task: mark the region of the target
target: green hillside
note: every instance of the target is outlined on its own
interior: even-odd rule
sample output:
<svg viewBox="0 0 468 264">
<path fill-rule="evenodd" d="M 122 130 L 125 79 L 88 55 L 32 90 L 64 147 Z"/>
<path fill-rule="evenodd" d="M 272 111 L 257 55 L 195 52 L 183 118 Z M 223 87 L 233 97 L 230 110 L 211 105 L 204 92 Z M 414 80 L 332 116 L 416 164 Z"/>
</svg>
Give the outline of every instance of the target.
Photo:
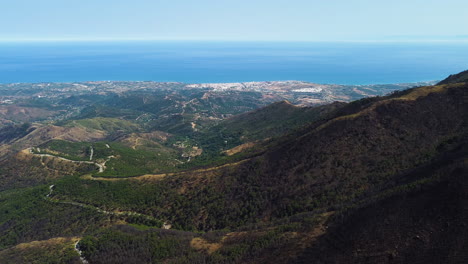
<svg viewBox="0 0 468 264">
<path fill-rule="evenodd" d="M 64 126 L 68 126 L 70 127 L 77 126 L 81 126 L 87 128 L 105 131 L 110 133 L 123 132 L 127 132 L 125 133 L 131 132 L 138 131 L 139 127 L 135 124 L 129 121 L 115 118 L 95 117 L 97 118 L 85 119 L 75 120 L 67 122 Z"/>
</svg>

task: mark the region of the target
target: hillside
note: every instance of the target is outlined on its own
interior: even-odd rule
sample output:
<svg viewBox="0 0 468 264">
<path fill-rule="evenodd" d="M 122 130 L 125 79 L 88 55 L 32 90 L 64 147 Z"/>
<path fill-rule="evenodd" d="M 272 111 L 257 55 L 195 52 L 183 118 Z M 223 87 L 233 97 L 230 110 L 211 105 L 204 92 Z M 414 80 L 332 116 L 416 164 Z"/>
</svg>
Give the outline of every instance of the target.
<svg viewBox="0 0 468 264">
<path fill-rule="evenodd" d="M 307 221 L 317 222 L 315 215 L 328 211 L 339 211 L 342 217 L 332 217 L 328 224 L 342 234 L 342 220 L 350 221 L 351 228 L 359 235 L 362 228 L 372 226 L 371 222 L 363 224 L 352 217 L 361 217 L 363 210 L 370 218 L 383 216 L 375 208 L 391 209 L 394 198 L 401 204 L 405 204 L 405 197 L 411 193 L 422 196 L 411 202 L 393 219 L 388 220 L 391 234 L 413 242 L 423 229 L 413 228 L 411 233 L 395 225 L 400 221 L 407 221 L 409 226 L 419 224 L 418 218 L 435 228 L 433 236 L 427 237 L 429 244 L 421 247 L 414 259 L 431 259 L 428 249 L 431 245 L 439 247 L 436 236 L 457 237 L 459 241 L 452 257 L 440 253 L 440 257 L 450 261 L 463 258 L 463 248 L 467 239 L 461 235 L 445 235 L 441 230 L 444 220 L 431 221 L 426 215 L 431 212 L 437 214 L 437 210 L 428 212 L 415 210 L 422 203 L 431 203 L 434 191 L 422 192 L 418 191 L 434 188 L 450 194 L 443 184 L 455 187 L 458 178 L 464 183 L 466 152 L 467 110 L 460 96 L 468 88 L 465 84 L 417 88 L 400 94 L 359 102 L 339 111 L 351 113 L 331 117 L 308 126 L 287 137 L 273 143 L 265 153 L 233 167 L 227 167 L 208 175 L 188 174 L 168 177 L 159 181 L 158 186 L 163 190 L 165 197 L 177 197 L 177 204 L 165 199 L 157 198 L 158 209 L 154 211 L 146 207 L 145 212 L 167 218 L 176 228 L 202 230 L 229 228 L 234 230 L 248 224 L 256 223 L 250 236 L 262 230 L 262 226 L 268 223 L 280 226 L 286 223 L 294 223 L 293 232 L 319 232 L 313 228 L 307 227 Z M 317 258 L 318 254 L 310 243 L 319 239 L 291 238 L 286 245 L 276 241 L 287 234 L 280 232 L 271 234 L 272 240 L 253 256 L 258 259 L 253 263 L 263 263 L 275 247 L 285 248 L 291 256 L 298 255 L 298 262 Z M 334 251 L 334 244 L 347 245 L 340 236 L 334 239 L 333 234 L 324 233 L 323 240 L 331 239 L 333 243 L 323 245 L 332 258 L 341 263 L 357 250 L 368 250 L 361 254 L 366 257 L 382 256 L 380 249 L 373 248 L 368 240 L 364 238 L 364 249 L 351 247 L 342 249 L 342 259 Z M 399 250 L 389 249 L 396 244 L 389 242 L 379 246 L 385 248 L 383 257 L 392 256 L 404 258 L 406 252 L 415 252 L 403 242 L 396 245 L 404 248 Z M 463 207 L 456 207 L 446 215 L 448 223 L 461 223 L 466 216 L 460 211 Z M 57 188 L 66 188 L 61 194 L 74 199 L 87 200 L 85 191 L 70 190 L 63 184 Z M 380 241 L 383 231 L 366 232 L 370 241 Z M 305 242 L 303 253 L 297 252 L 287 246 Z M 465 202 L 456 195 L 445 201 L 461 205 Z M 107 195 L 97 195 L 92 199 L 102 201 L 109 207 L 112 203 L 105 202 Z M 289 263 L 290 257 L 280 254 L 275 260 L 284 259 L 284 263 Z M 144 210 L 136 203 L 130 202 L 126 204 L 137 210 Z M 412 218 L 405 218 L 405 211 L 417 214 Z M 296 216 L 310 211 L 311 216 Z M 245 256 L 233 262 L 242 263 Z M 465 193 L 465 189 L 460 189 L 454 193 Z M 375 225 L 376 231 L 383 228 L 379 225 Z M 324 263 L 329 262 L 325 254 Z M 108 190 L 115 188 L 110 184 Z"/>
<path fill-rule="evenodd" d="M 71 251 L 70 242 L 79 240 L 77 246 L 88 263 L 408 263 L 462 263 L 467 259 L 468 245 L 467 211 L 468 109 L 464 96 L 468 89 L 466 82 L 414 88 L 379 97 L 366 98 L 349 103 L 336 103 L 312 108 L 295 106 L 284 101 L 228 118 L 218 119 L 190 131 L 175 129 L 180 123 L 165 131 L 150 118 L 143 122 L 105 115 L 87 114 L 50 126 L 17 127 L 10 133 L 2 130 L 11 150 L 34 143 L 33 149 L 8 156 L 1 166 L 0 217 L 0 258 L 24 261 L 17 253 L 34 260 L 34 251 L 42 247 L 49 253 L 36 256 L 41 261 L 52 253 L 56 259 L 75 264 L 79 254 Z M 140 94 L 105 100 L 106 111 L 118 105 L 129 105 L 132 111 L 151 111 L 160 114 L 157 97 L 148 97 L 147 105 L 139 106 Z M 200 111 L 186 105 L 184 114 Z M 97 172 L 96 163 L 106 167 L 103 172 Z M 171 161 L 170 168 L 161 167 L 167 161 Z M 202 107 L 195 99 L 190 105 Z M 71 140 L 75 132 L 81 140 Z M 231 150 L 240 145 L 242 150 Z"/>
<path fill-rule="evenodd" d="M 295 106 L 287 101 L 280 101 L 254 111 L 238 115 L 223 121 L 213 129 L 225 134 L 228 130 L 232 134 L 236 134 L 240 136 L 241 140 L 245 142 L 274 137 L 276 137 L 284 134 L 293 128 L 305 125 L 325 116 L 327 114 L 346 104 L 343 103 L 336 103 L 324 106 L 312 107 L 301 107 Z"/>
<path fill-rule="evenodd" d="M 259 142 L 269 139 L 279 137 L 315 121 L 322 119 L 337 109 L 338 109 L 346 104 L 337 102 L 328 105 L 313 107 L 301 107 L 293 105 L 287 101 L 280 101 L 261 108 L 226 119 L 221 121 L 217 124 L 195 134 L 195 138 L 207 152 L 212 152 L 217 153 L 238 147 L 243 148 L 243 146 L 252 146 Z M 233 151 L 237 153 L 237 149 Z"/>
<path fill-rule="evenodd" d="M 396 176 L 405 171 L 429 162 L 446 149 L 457 146 L 458 142 L 466 136 L 466 109 L 460 96 L 467 87 L 465 84 L 443 87 L 439 87 L 441 92 L 433 92 L 413 100 L 413 96 L 423 91 L 431 91 L 431 87 L 419 88 L 402 97 L 379 100 L 356 113 L 315 123 L 270 146 L 266 153 L 241 164 L 235 169 L 223 170 L 220 176 L 209 180 L 214 191 L 222 195 L 225 204 L 208 203 L 203 207 L 208 218 L 199 228 L 220 228 L 234 224 L 239 224 L 239 218 L 249 221 L 256 219 L 269 219 L 286 216 L 305 211 L 330 208 L 342 203 L 346 203 L 393 184 Z M 192 193 L 186 195 L 195 195 L 196 199 L 201 199 L 202 191 L 196 186 L 191 189 Z M 216 216 L 223 215 L 224 220 L 220 223 Z M 217 221 L 215 225 L 207 224 L 209 220 Z"/>
<path fill-rule="evenodd" d="M 445 79 L 438 83 L 441 84 L 451 84 L 455 83 L 468 82 L 468 69 L 467 71 L 459 72 L 461 73 L 451 75 Z"/>
<path fill-rule="evenodd" d="M 389 197 L 360 208 L 348 211 L 342 218 L 331 222 L 327 233 L 314 244 L 309 245 L 295 263 L 350 263 L 464 263 L 468 258 L 468 229 L 466 225 L 468 218 L 467 198 L 468 190 L 468 167 L 466 163 L 468 154 L 465 150 L 465 158 L 440 167 L 434 171 L 426 170 L 425 178 L 432 173 L 441 178 L 433 183 L 413 187 L 410 191 L 400 191 Z"/>
</svg>

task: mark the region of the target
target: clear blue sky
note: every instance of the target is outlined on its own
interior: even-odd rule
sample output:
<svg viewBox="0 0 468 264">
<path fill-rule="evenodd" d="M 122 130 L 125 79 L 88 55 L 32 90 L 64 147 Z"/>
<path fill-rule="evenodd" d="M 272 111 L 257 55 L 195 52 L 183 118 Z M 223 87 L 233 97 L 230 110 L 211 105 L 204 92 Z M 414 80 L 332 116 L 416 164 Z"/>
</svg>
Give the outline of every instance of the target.
<svg viewBox="0 0 468 264">
<path fill-rule="evenodd" d="M 0 40 L 76 39 L 80 40 L 103 39 L 146 39 L 169 40 L 208 40 L 303 41 L 358 41 L 460 39 L 468 40 L 468 1 L 464 0 L 294 0 L 109 0 L 4 0 L 1 5 L 0 26 Z"/>
</svg>

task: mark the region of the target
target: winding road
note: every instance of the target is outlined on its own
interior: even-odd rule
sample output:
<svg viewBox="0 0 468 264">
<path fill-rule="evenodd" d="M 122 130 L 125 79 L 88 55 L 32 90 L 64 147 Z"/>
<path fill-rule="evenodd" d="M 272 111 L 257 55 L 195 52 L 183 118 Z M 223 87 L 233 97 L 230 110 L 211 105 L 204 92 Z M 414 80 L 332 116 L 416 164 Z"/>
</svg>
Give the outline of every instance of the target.
<svg viewBox="0 0 468 264">
<path fill-rule="evenodd" d="M 161 221 L 151 216 L 138 213 L 129 211 L 116 212 L 114 211 L 108 211 L 89 205 L 81 203 L 75 202 L 60 201 L 56 199 L 52 200 L 51 196 L 55 187 L 55 185 L 50 185 L 49 188 L 49 192 L 46 196 L 46 199 L 52 202 L 77 206 L 85 208 L 88 208 L 96 210 L 97 212 L 109 215 L 115 215 L 136 216 L 143 217 L 152 220 Z M 89 264 L 89 262 L 84 258 L 83 253 L 79 248 L 78 245 L 81 240 L 77 240 L 74 246 L 75 251 L 79 254 L 81 262 L 84 264 Z M 166 229 L 170 229 L 171 225 L 165 222 L 164 222 L 161 228 Z"/>
<path fill-rule="evenodd" d="M 192 170 L 179 172 L 171 172 L 159 174 L 146 174 L 138 176 L 124 177 L 97 177 L 87 174 L 82 176 L 83 179 L 95 180 L 112 181 L 127 180 L 131 179 L 138 180 L 148 180 L 153 179 L 158 180 L 167 176 L 177 175 L 181 175 L 189 173 L 201 173 L 213 171 L 221 169 L 227 167 L 231 167 L 239 165 L 251 159 L 249 158 L 243 160 L 218 166 L 201 169 Z M 38 154 L 33 152 L 32 148 L 27 148 L 29 149 L 23 150 L 29 154 L 40 157 L 51 157 L 70 162 L 77 163 L 92 164 L 98 167 L 99 173 L 105 172 L 106 167 L 106 163 L 112 158 L 116 157 L 114 155 L 108 156 L 104 162 L 100 163 L 95 162 L 91 161 L 80 161 L 72 160 L 58 156 L 53 155 L 49 154 Z"/>
<path fill-rule="evenodd" d="M 56 186 L 54 185 L 50 185 L 49 188 L 49 192 L 46 196 L 46 200 L 47 199 L 52 202 L 77 206 L 90 209 L 93 209 L 100 213 L 109 215 L 124 216 L 136 216 L 148 219 L 149 220 L 162 221 L 149 215 L 147 215 L 131 211 L 109 211 L 101 209 L 101 208 L 86 204 L 77 202 L 67 201 L 59 201 L 61 200 L 51 198 L 52 193 Z M 167 229 L 171 228 L 164 228 L 170 225 L 165 222 L 164 223 L 161 228 Z"/>
<path fill-rule="evenodd" d="M 89 262 L 85 259 L 83 255 L 82 256 L 83 252 L 79 249 L 78 245 L 81 240 L 79 240 L 75 243 L 74 247 L 75 251 L 79 254 L 81 262 L 84 264 L 89 264 Z"/>
<path fill-rule="evenodd" d="M 115 158 L 115 156 L 108 156 L 106 160 L 102 163 L 99 163 L 91 161 L 80 161 L 72 160 L 58 156 L 53 155 L 49 154 L 38 154 L 33 152 L 32 148 L 28 148 L 27 150 L 29 154 L 40 157 L 50 157 L 66 161 L 74 163 L 91 164 L 97 166 L 98 168 L 99 173 L 103 173 L 106 168 L 105 165 L 111 158 Z M 94 151 L 92 147 L 91 149 L 90 160 L 92 159 Z"/>
<path fill-rule="evenodd" d="M 91 161 L 93 157 L 94 151 L 93 147 L 91 145 L 90 150 L 90 156 L 89 160 Z"/>
<path fill-rule="evenodd" d="M 51 197 L 56 186 L 52 184 L 49 187 L 49 193 L 46 194 L 46 199 L 52 202 L 77 206 L 85 208 L 93 209 L 100 213 L 109 215 L 124 216 L 136 216 L 146 218 L 146 219 L 159 221 L 161 221 L 151 216 L 142 214 L 136 212 L 128 211 L 109 211 L 101 209 L 101 208 L 86 204 L 75 202 L 65 201 L 61 201 L 57 199 L 54 199 Z M 26 149 L 27 153 L 35 156 L 42 157 L 50 157 L 70 162 L 77 163 L 92 164 L 98 167 L 100 173 L 104 172 L 105 168 L 105 164 L 112 158 L 115 158 L 115 156 L 108 156 L 106 160 L 102 163 L 100 163 L 89 161 L 77 161 L 64 158 L 59 156 L 55 156 L 50 154 L 39 154 L 33 153 L 32 148 L 28 148 L 30 149 Z M 79 242 L 82 240 L 78 240 L 74 245 L 74 250 L 79 254 L 80 260 L 83 264 L 89 264 L 89 262 L 84 258 L 83 253 L 79 248 Z M 161 228 L 166 229 L 170 229 L 171 225 L 165 222 L 164 222 Z M 91 146 L 90 157 L 91 161 L 93 156 L 94 151 Z"/>
</svg>

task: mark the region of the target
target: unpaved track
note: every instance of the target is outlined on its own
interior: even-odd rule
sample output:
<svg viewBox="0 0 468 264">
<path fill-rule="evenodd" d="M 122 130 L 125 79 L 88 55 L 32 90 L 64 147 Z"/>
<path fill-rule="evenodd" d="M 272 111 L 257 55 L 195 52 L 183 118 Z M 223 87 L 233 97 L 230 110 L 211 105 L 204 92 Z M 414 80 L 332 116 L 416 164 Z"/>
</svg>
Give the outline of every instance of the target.
<svg viewBox="0 0 468 264">
<path fill-rule="evenodd" d="M 79 254 L 81 262 L 84 264 L 89 264 L 89 263 L 84 257 L 82 254 L 82 252 L 78 247 L 78 245 L 81 240 L 78 240 L 74 245 L 74 247 L 75 251 Z"/>
<path fill-rule="evenodd" d="M 219 166 L 211 167 L 210 168 L 193 170 L 180 172 L 167 173 L 157 174 L 147 174 L 139 176 L 127 177 L 96 177 L 89 174 L 84 175 L 80 178 L 91 180 L 111 181 L 130 180 L 159 180 L 168 176 L 180 175 L 193 174 L 208 172 L 219 170 L 223 168 L 232 167 L 239 165 L 246 162 L 251 159 L 246 159 L 238 162 L 230 163 Z"/>
<path fill-rule="evenodd" d="M 109 211 L 101 209 L 101 208 L 86 204 L 77 202 L 69 201 L 60 201 L 59 199 L 55 199 L 51 197 L 53 190 L 57 187 L 54 185 L 50 185 L 49 188 L 49 193 L 47 194 L 45 198 L 50 201 L 56 203 L 72 205 L 81 207 L 86 208 L 93 209 L 100 213 L 109 215 L 124 216 L 137 216 L 146 218 L 150 220 L 151 220 L 162 221 L 149 215 L 147 215 L 131 211 Z M 166 223 L 163 224 L 166 225 Z"/>
<path fill-rule="evenodd" d="M 168 176 L 178 175 L 193 174 L 208 172 L 219 170 L 223 168 L 232 167 L 239 165 L 246 162 L 251 159 L 246 159 L 236 162 L 222 165 L 203 169 L 192 170 L 180 172 L 167 173 L 159 174 L 147 174 L 138 176 L 128 177 L 95 177 L 90 174 L 83 175 L 81 178 L 91 180 L 113 181 L 126 180 L 130 180 L 128 179 L 137 180 L 158 180 Z M 111 158 L 115 158 L 115 156 L 108 156 L 106 160 L 102 163 L 100 163 L 89 161 L 78 161 L 67 159 L 62 157 L 56 156 L 49 154 L 37 154 L 33 153 L 31 148 L 24 151 L 32 155 L 42 157 L 50 157 L 55 158 L 66 161 L 77 163 L 92 164 L 98 167 L 100 173 L 104 172 L 106 168 L 106 164 Z"/>
<path fill-rule="evenodd" d="M 104 172 L 105 168 L 106 168 L 105 165 L 111 158 L 114 158 L 114 156 L 109 156 L 103 163 L 99 163 L 90 161 L 80 161 L 72 160 L 58 156 L 53 155 L 49 154 L 37 154 L 32 152 L 32 148 L 29 148 L 22 152 L 27 152 L 25 153 L 29 154 L 40 157 L 50 157 L 66 161 L 74 163 L 91 164 L 97 166 L 100 174 L 101 173 Z M 93 150 L 91 147 L 91 152 L 90 159 L 92 159 L 93 154 Z"/>
</svg>

